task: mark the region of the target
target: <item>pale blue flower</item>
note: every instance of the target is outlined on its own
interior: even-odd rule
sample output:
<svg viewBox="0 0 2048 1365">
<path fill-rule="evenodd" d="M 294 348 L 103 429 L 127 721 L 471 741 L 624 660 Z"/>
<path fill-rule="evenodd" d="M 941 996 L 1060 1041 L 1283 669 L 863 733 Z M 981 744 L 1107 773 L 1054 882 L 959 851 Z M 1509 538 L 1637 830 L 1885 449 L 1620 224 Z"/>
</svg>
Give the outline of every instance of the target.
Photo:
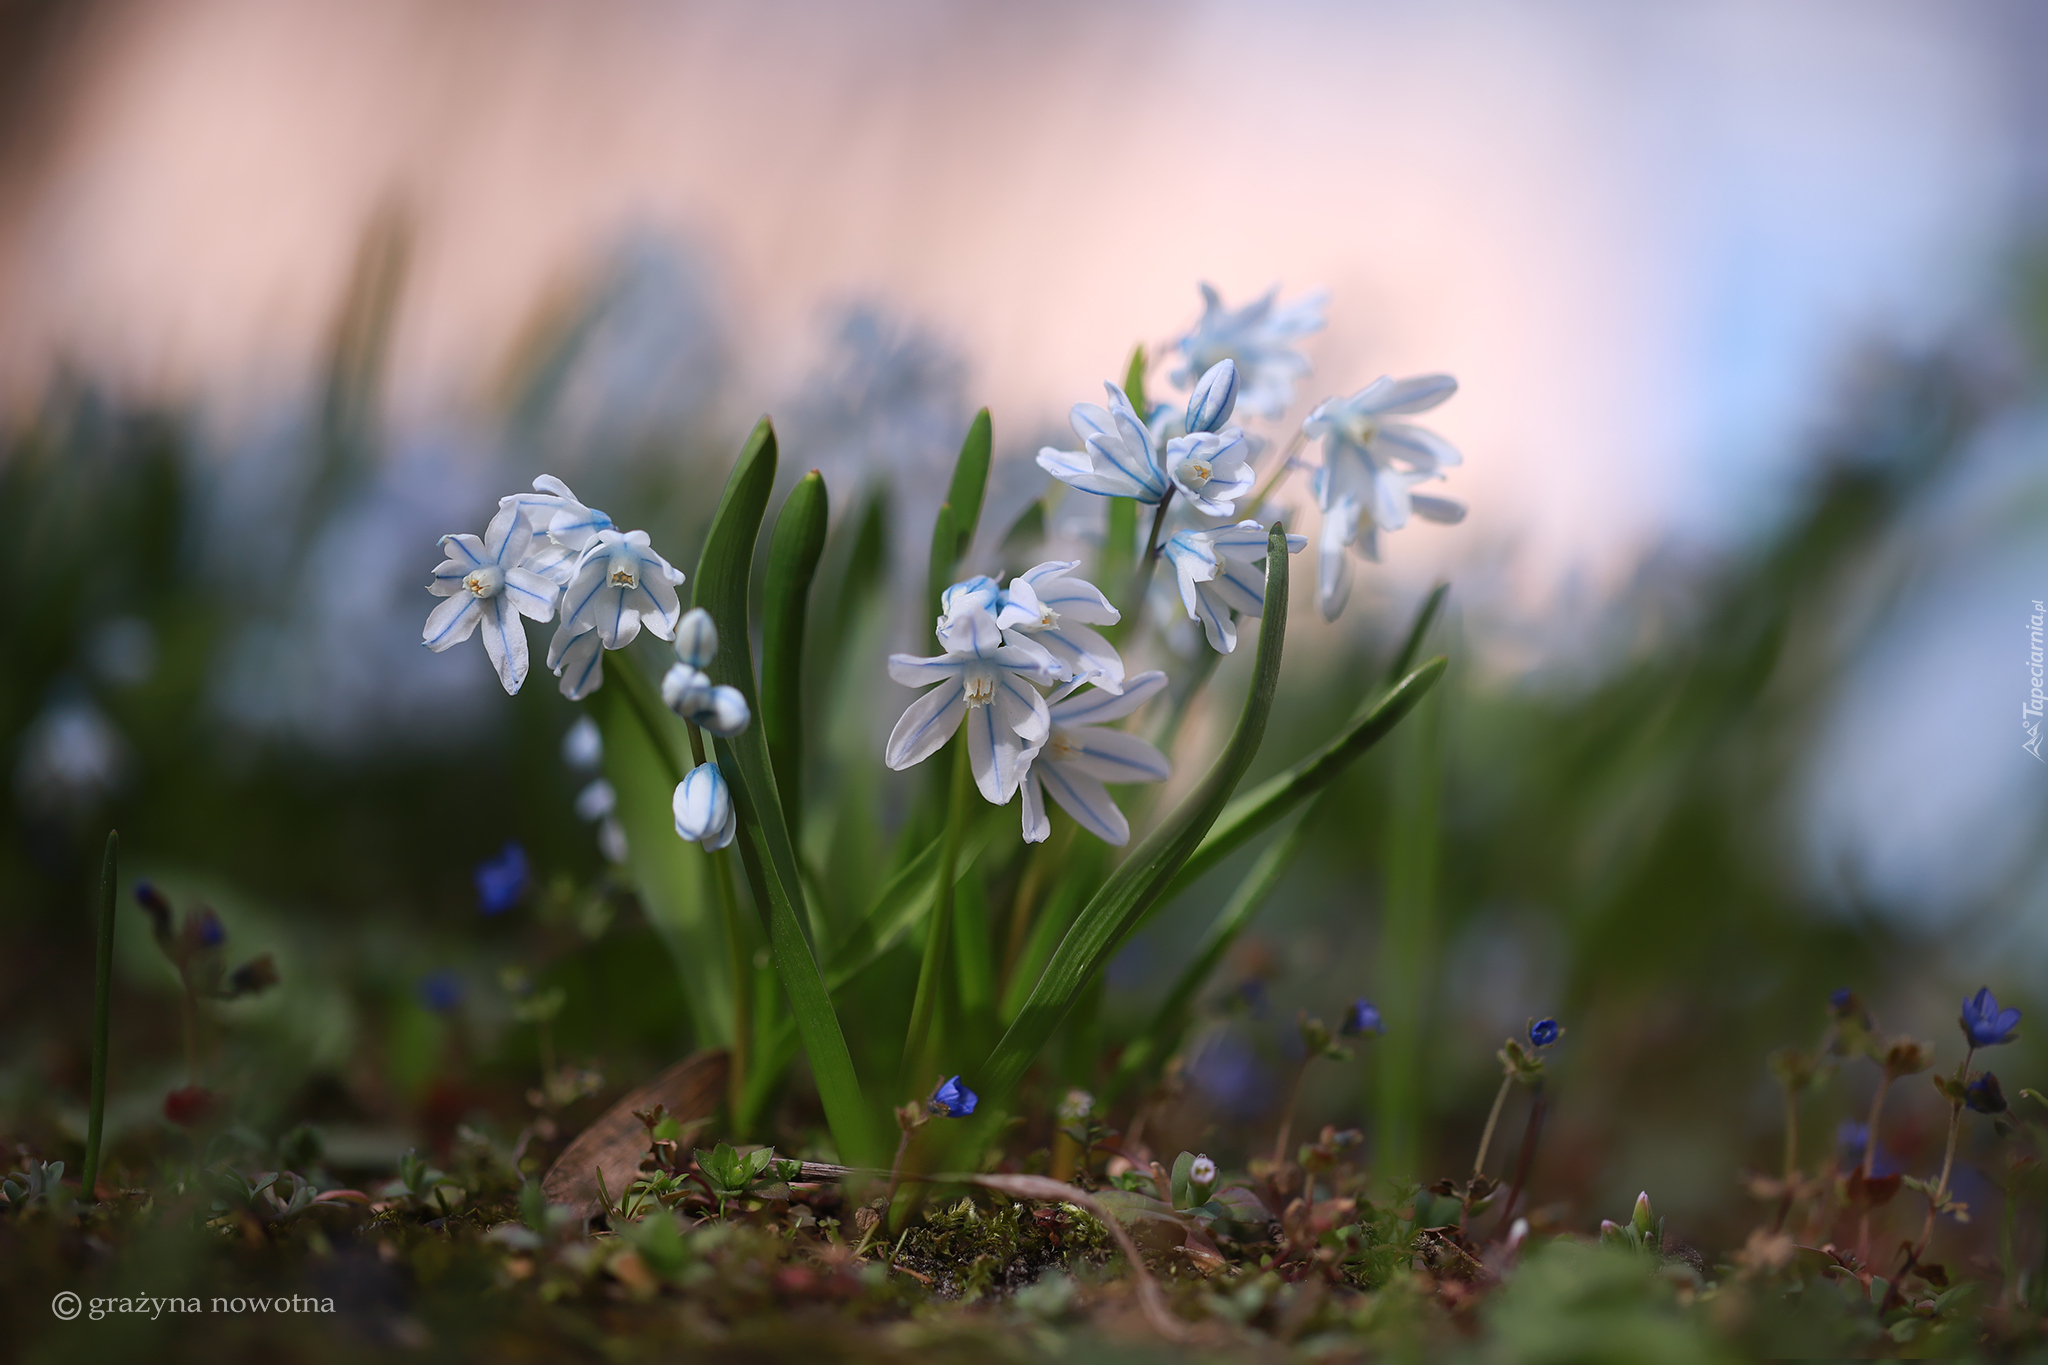
<svg viewBox="0 0 2048 1365">
<path fill-rule="evenodd" d="M 1227 357 L 1210 368 L 1197 383 L 1188 401 L 1185 416 L 1185 429 L 1188 433 L 1217 432 L 1225 427 L 1235 407 L 1238 394 L 1238 371 L 1235 361 Z"/>
<path fill-rule="evenodd" d="M 528 671 L 529 655 L 521 615 L 544 623 L 554 615 L 557 593 L 554 583 L 538 572 L 522 567 L 532 546 L 532 532 L 515 508 L 505 507 L 491 520 L 483 538 L 468 534 L 443 536 L 440 546 L 448 558 L 436 568 L 427 590 L 444 599 L 429 615 L 423 633 L 423 644 L 437 653 L 467 639 L 481 627 L 485 649 L 507 693 L 517 693 Z"/>
<path fill-rule="evenodd" d="M 687 721 L 715 735 L 728 738 L 743 733 L 750 721 L 750 711 L 744 695 L 735 687 L 714 683 L 704 672 L 683 663 L 671 666 L 660 684 L 663 703 Z"/>
<path fill-rule="evenodd" d="M 1279 307 L 1277 285 L 1255 302 L 1237 311 L 1226 308 L 1212 285 L 1200 284 L 1205 310 L 1192 331 L 1177 342 L 1185 363 L 1171 376 L 1175 385 L 1186 388 L 1225 359 L 1235 361 L 1240 386 L 1237 401 L 1242 408 L 1270 419 L 1279 417 L 1293 400 L 1295 382 L 1311 369 L 1308 360 L 1291 344 L 1323 328 L 1328 291 L 1317 291 Z"/>
<path fill-rule="evenodd" d="M 1182 600 L 1189 618 L 1201 621 L 1211 648 L 1220 653 L 1232 653 L 1238 640 L 1232 613 L 1261 617 L 1264 606 L 1264 572 L 1253 566 L 1267 555 L 1268 531 L 1249 518 L 1234 525 L 1207 531 L 1184 530 L 1173 535 L 1162 550 L 1175 572 Z M 1286 537 L 1289 554 L 1298 553 L 1308 545 L 1306 536 L 1290 535 Z"/>
<path fill-rule="evenodd" d="M 672 800 L 672 810 L 676 832 L 683 840 L 700 843 L 706 851 L 715 851 L 730 844 L 736 832 L 736 818 L 730 792 L 722 773 L 715 763 L 706 762 L 693 768 L 676 787 Z"/>
<path fill-rule="evenodd" d="M 1049 447 L 1042 448 L 1036 462 L 1052 476 L 1083 492 L 1104 496 L 1132 498 L 1145 505 L 1155 505 L 1170 495 L 1174 483 L 1160 462 L 1156 435 L 1136 413 L 1123 389 L 1112 383 L 1104 383 L 1110 408 L 1084 403 L 1073 405 L 1069 423 L 1084 445 L 1081 451 L 1062 451 Z"/>
<path fill-rule="evenodd" d="M 598 531 L 584 549 L 562 594 L 561 623 L 550 649 L 548 666 L 560 673 L 567 650 L 585 633 L 594 633 L 603 649 L 621 649 L 632 643 L 642 628 L 664 641 L 671 640 L 682 611 L 676 588 L 686 577 L 652 550 L 647 532 Z"/>
<path fill-rule="evenodd" d="M 499 501 L 501 509 L 514 506 L 539 539 L 525 567 L 541 573 L 559 585 L 568 583 L 579 555 L 599 531 L 614 528 L 610 516 L 583 504 L 560 478 L 545 474 L 534 479 L 533 492 L 509 495 Z"/>
<path fill-rule="evenodd" d="M 1089 682 L 1112 693 L 1121 691 L 1125 668 L 1116 647 L 1091 626 L 1115 624 L 1121 615 L 1096 586 L 1070 575 L 1080 561 L 1046 561 L 1015 577 L 996 599 L 997 623 L 1009 638 L 1020 634 L 1050 653 L 1063 667 L 1062 681 Z"/>
<path fill-rule="evenodd" d="M 970 610 L 939 628 L 939 639 L 946 653 L 925 659 L 900 653 L 889 657 L 889 676 L 907 686 L 935 685 L 907 709 L 892 732 L 885 749 L 885 763 L 895 771 L 913 766 L 936 752 L 967 720 L 970 763 L 979 789 L 992 804 L 1005 804 L 1018 788 L 1031 757 L 1049 734 L 1049 715 L 1045 700 L 1034 685 L 1056 682 L 1064 669 L 1050 653 L 1027 637 L 1014 636 L 1007 644 L 994 616 L 985 610 Z"/>
<path fill-rule="evenodd" d="M 1129 840 L 1129 823 L 1105 787 L 1105 783 L 1160 782 L 1171 777 L 1171 764 L 1155 746 L 1138 736 L 1103 727 L 1104 723 L 1126 717 L 1166 686 L 1166 673 L 1151 670 L 1130 680 L 1119 695 L 1096 687 L 1063 700 L 1049 707 L 1049 734 L 1031 759 L 1022 784 L 1023 839 L 1036 843 L 1048 838 L 1051 829 L 1042 798 L 1047 792 L 1084 828 L 1109 844 L 1121 846 Z"/>
<path fill-rule="evenodd" d="M 565 734 L 562 743 L 562 759 L 572 771 L 594 772 L 601 768 L 604 750 L 602 734 L 594 720 L 588 715 L 581 715 Z"/>
<path fill-rule="evenodd" d="M 1466 508 L 1456 501 L 1412 492 L 1416 485 L 1442 477 L 1442 471 L 1462 463 L 1459 451 L 1434 433 L 1409 423 L 1385 420 L 1390 416 L 1427 411 L 1456 393 L 1456 380 L 1449 375 L 1425 375 L 1399 380 L 1384 376 L 1348 398 L 1326 400 L 1312 412 L 1303 427 L 1305 435 L 1324 441 L 1324 463 L 1313 475 L 1311 487 L 1324 518 L 1319 553 L 1318 599 L 1326 619 L 1335 619 L 1349 594 L 1351 568 L 1344 551 L 1349 546 L 1370 561 L 1379 559 L 1378 533 L 1404 528 L 1411 514 L 1449 525 L 1462 520 Z"/>
<path fill-rule="evenodd" d="M 1205 517 L 1229 517 L 1236 514 L 1236 500 L 1252 491 L 1256 478 L 1248 460 L 1250 448 L 1242 430 L 1233 426 L 1220 432 L 1205 431 L 1171 439 L 1166 446 L 1166 464 L 1174 484 Z"/>
</svg>

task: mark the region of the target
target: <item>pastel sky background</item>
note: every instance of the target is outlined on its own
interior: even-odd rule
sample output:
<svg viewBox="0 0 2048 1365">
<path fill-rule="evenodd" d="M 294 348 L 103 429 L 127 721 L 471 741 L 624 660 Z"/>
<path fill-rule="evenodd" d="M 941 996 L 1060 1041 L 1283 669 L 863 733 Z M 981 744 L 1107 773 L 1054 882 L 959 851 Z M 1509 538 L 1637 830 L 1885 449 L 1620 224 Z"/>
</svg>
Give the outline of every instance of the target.
<svg viewBox="0 0 2048 1365">
<path fill-rule="evenodd" d="M 419 226 L 417 269 L 397 336 L 393 410 L 421 422 L 476 404 L 534 302 L 630 229 L 674 234 L 711 262 L 715 303 L 737 336 L 739 367 L 720 400 L 734 426 L 790 397 L 815 362 L 823 310 L 849 299 L 879 299 L 958 347 L 973 391 L 1017 442 L 1094 396 L 1133 339 L 1164 340 L 1193 318 L 1197 278 L 1242 299 L 1273 283 L 1334 291 L 1303 405 L 1387 371 L 1452 370 L 1464 388 L 1434 424 L 1469 455 L 1451 490 L 1474 508 L 1463 530 L 1405 532 L 1386 572 L 1407 583 L 1509 547 L 1508 605 L 1539 615 L 1573 585 L 1598 595 L 1658 545 L 1733 546 L 1770 518 L 1861 345 L 1951 338 L 1994 311 L 2008 255 L 2041 221 L 2048 19 L 2026 3 L 1778 0 L 1401 3 L 616 3 L 183 0 L 177 5 L 106 5 L 79 35 L 30 148 L 0 183 L 0 403 L 25 403 L 62 358 L 137 392 L 194 395 L 227 427 L 309 372 L 366 218 L 380 202 L 403 201 Z M 2035 543 L 1968 544 L 1935 557 L 1910 596 L 1813 784 L 1818 860 L 1855 848 L 1907 890 L 1962 896 L 1955 840 L 2011 858 L 2039 828 L 2044 773 L 2015 751 L 2025 609 L 2048 590 L 2048 558 Z M 2039 467 L 2040 423 L 2005 432 L 2017 468 Z M 1880 754 L 1858 736 L 1896 729 Z"/>
</svg>

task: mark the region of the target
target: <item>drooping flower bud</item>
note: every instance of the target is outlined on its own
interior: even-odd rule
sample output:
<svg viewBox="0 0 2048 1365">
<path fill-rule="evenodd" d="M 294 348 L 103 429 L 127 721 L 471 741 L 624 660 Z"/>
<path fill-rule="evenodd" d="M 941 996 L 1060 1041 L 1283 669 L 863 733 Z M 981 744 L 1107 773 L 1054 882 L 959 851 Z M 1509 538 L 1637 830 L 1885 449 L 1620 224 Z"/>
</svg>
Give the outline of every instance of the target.
<svg viewBox="0 0 2048 1365">
<path fill-rule="evenodd" d="M 674 644 L 676 654 L 681 663 L 695 670 L 707 670 L 718 652 L 719 641 L 717 629 L 708 611 L 701 608 L 693 608 L 682 616 L 676 628 Z"/>
<path fill-rule="evenodd" d="M 707 762 L 692 769 L 677 786 L 671 801 L 676 832 L 683 840 L 700 843 L 708 851 L 716 851 L 730 843 L 737 828 L 729 788 L 716 764 Z"/>
</svg>

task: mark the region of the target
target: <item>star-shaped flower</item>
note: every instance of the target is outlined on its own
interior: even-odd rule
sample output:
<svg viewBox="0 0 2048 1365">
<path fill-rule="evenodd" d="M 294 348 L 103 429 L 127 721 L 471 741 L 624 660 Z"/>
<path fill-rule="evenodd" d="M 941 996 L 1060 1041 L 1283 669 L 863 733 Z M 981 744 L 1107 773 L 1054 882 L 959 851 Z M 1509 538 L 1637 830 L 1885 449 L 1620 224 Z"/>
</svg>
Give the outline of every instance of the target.
<svg viewBox="0 0 2048 1365">
<path fill-rule="evenodd" d="M 558 584 L 566 584 L 574 570 L 577 557 L 597 532 L 614 527 L 608 514 L 584 505 L 560 478 L 545 474 L 534 479 L 533 492 L 509 495 L 500 500 L 500 507 L 515 506 L 538 538 L 546 539 L 535 547 L 529 567 L 548 576 Z"/>
<path fill-rule="evenodd" d="M 1073 405 L 1069 423 L 1084 445 L 1081 451 L 1061 451 L 1051 447 L 1042 448 L 1036 462 L 1054 477 L 1083 492 L 1106 496 L 1132 498 L 1141 503 L 1154 506 L 1169 495 L 1174 483 L 1159 459 L 1155 434 L 1136 413 L 1122 387 L 1105 382 L 1110 408 L 1084 403 Z"/>
<path fill-rule="evenodd" d="M 1171 537 L 1162 550 L 1176 574 L 1183 604 L 1190 619 L 1201 620 L 1211 648 L 1220 654 L 1233 652 L 1238 638 L 1232 614 L 1262 616 L 1264 603 L 1264 574 L 1254 564 L 1265 557 L 1269 533 L 1254 520 L 1244 520 L 1235 525 L 1207 531 L 1184 530 Z M 1288 535 L 1288 553 L 1299 553 L 1307 544 L 1306 536 Z"/>
<path fill-rule="evenodd" d="M 440 546 L 448 558 L 437 567 L 427 589 L 444 600 L 428 615 L 422 641 L 431 651 L 442 652 L 482 629 L 485 649 L 508 695 L 519 691 L 529 665 L 528 647 L 520 615 L 544 622 L 553 617 L 557 593 L 554 582 L 525 566 L 533 541 L 531 530 L 515 509 L 504 508 L 490 522 L 483 539 L 469 533 L 444 536 Z"/>
<path fill-rule="evenodd" d="M 1324 441 L 1324 461 L 1310 485 L 1324 518 L 1320 547 L 1318 598 L 1326 619 L 1335 619 L 1349 594 L 1350 566 L 1344 552 L 1348 546 L 1372 562 L 1379 558 L 1378 532 L 1404 528 L 1411 514 L 1450 525 L 1463 519 L 1465 506 L 1452 500 L 1412 492 L 1417 484 L 1442 477 L 1442 470 L 1461 464 L 1460 452 L 1434 433 L 1409 423 L 1385 420 L 1390 416 L 1427 411 L 1456 392 L 1456 380 L 1449 375 L 1426 375 L 1397 380 L 1385 376 L 1346 398 L 1326 400 L 1313 411 L 1302 427 L 1306 435 Z"/>
<path fill-rule="evenodd" d="M 1020 635 L 1046 650 L 1064 667 L 1063 680 L 1079 682 L 1092 680 L 1096 686 L 1114 694 L 1123 687 L 1124 665 L 1116 648 L 1092 626 L 1115 624 L 1121 615 L 1096 586 L 1070 575 L 1081 561 L 1047 561 L 1024 571 L 998 592 L 997 623 L 1009 638 Z M 976 595 L 962 594 L 963 601 Z"/>
<path fill-rule="evenodd" d="M 1278 305 L 1278 285 L 1255 302 L 1237 311 L 1226 308 L 1216 290 L 1205 282 L 1200 285 L 1205 310 L 1192 331 L 1176 343 L 1186 362 L 1171 376 L 1175 384 L 1185 388 L 1226 358 L 1234 361 L 1238 371 L 1238 405 L 1269 420 L 1281 416 L 1293 399 L 1295 381 L 1310 371 L 1309 361 L 1291 344 L 1323 328 L 1327 291 L 1316 291 L 1284 306 Z"/>
<path fill-rule="evenodd" d="M 1171 764 L 1157 748 L 1139 736 L 1104 727 L 1104 723 L 1127 716 L 1166 685 L 1166 673 L 1154 670 L 1132 678 L 1119 695 L 1097 687 L 1060 701 L 1049 708 L 1049 735 L 1031 759 L 1022 786 L 1023 839 L 1028 843 L 1046 840 L 1051 828 L 1042 797 L 1047 791 L 1081 826 L 1109 844 L 1121 846 L 1129 840 L 1128 821 L 1106 789 L 1105 783 L 1160 782 L 1171 777 Z"/>
<path fill-rule="evenodd" d="M 2014 1041 L 2021 1013 L 2017 1008 L 2001 1008 L 1997 999 L 1988 988 L 1983 988 L 1963 1002 L 1960 1023 L 1971 1046 L 1977 1048 L 2006 1044 Z"/>
<path fill-rule="evenodd" d="M 929 758 L 967 721 L 970 762 L 978 788 L 991 804 L 1005 804 L 1018 788 L 1030 756 L 1045 740 L 1050 727 L 1046 702 L 1034 685 L 1057 681 L 1062 667 L 1046 650 L 1024 637 L 1007 644 L 994 615 L 975 608 L 944 624 L 938 634 L 946 653 L 925 659 L 900 653 L 889 657 L 890 677 L 910 687 L 938 683 L 904 711 L 885 748 L 885 762 L 898 771 Z"/>
</svg>

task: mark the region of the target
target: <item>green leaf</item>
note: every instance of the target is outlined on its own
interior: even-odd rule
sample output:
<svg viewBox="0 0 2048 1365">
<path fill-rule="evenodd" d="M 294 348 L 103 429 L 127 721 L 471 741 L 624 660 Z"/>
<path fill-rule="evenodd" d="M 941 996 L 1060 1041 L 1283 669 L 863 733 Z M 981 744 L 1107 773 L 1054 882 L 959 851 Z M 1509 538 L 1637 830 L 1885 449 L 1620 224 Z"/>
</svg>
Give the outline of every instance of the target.
<svg viewBox="0 0 2048 1365">
<path fill-rule="evenodd" d="M 952 556 L 956 561 L 967 553 L 975 535 L 986 492 L 992 457 L 992 428 L 990 411 L 985 407 L 978 411 L 971 423 L 958 458 L 946 500 L 953 510 L 957 537 Z"/>
<path fill-rule="evenodd" d="M 1145 381 L 1148 368 L 1148 356 L 1145 346 L 1141 343 L 1136 345 L 1127 364 L 1124 386 L 1125 393 L 1142 423 L 1148 419 Z"/>
<path fill-rule="evenodd" d="M 1391 687 L 1411 672 L 1427 635 L 1441 611 L 1448 594 L 1450 585 L 1440 581 L 1434 587 L 1413 621 L 1402 646 L 1395 656 L 1386 674 L 1386 685 Z"/>
<path fill-rule="evenodd" d="M 763 728 L 756 723 L 736 737 L 717 739 L 718 760 L 732 792 L 739 829 L 738 845 L 758 909 L 764 914 L 773 960 L 798 1029 L 835 1143 L 855 1160 L 873 1165 L 884 1153 L 804 925 L 804 900 L 793 843 L 783 815 Z M 758 717 L 752 666 L 748 606 L 754 548 L 775 476 L 776 444 L 772 427 L 764 417 L 750 437 L 728 481 L 700 556 L 693 601 L 711 612 L 721 643 L 710 671 L 715 681 L 739 688 Z"/>
<path fill-rule="evenodd" d="M 996 1049 L 975 1075 L 986 1097 L 1007 1097 L 1080 993 L 1163 894 L 1216 821 L 1256 753 L 1262 739 L 1278 681 L 1288 606 L 1288 557 L 1283 527 L 1276 522 L 1270 532 L 1266 571 L 1266 601 L 1253 677 L 1236 730 L 1212 770 L 1174 813 L 1121 864 L 1081 912 Z"/>
<path fill-rule="evenodd" d="M 802 654 L 809 594 L 825 542 L 828 519 L 828 497 L 821 473 L 813 469 L 793 487 L 777 520 L 770 547 L 766 575 L 760 724 L 764 727 L 785 821 L 793 831 L 800 826 L 802 757 Z"/>
<path fill-rule="evenodd" d="M 1170 1185 L 1173 1205 L 1176 1210 L 1184 1210 L 1190 1208 L 1194 1202 L 1192 1194 L 1191 1168 L 1196 1158 L 1193 1152 L 1183 1151 L 1175 1159 L 1170 1176 Z"/>
<path fill-rule="evenodd" d="M 1336 778 L 1342 771 L 1390 732 L 1415 706 L 1441 676 L 1448 661 L 1438 655 L 1408 675 L 1341 734 L 1308 757 L 1231 802 L 1165 894 L 1170 901 L 1260 831 Z"/>
<path fill-rule="evenodd" d="M 953 567 L 957 560 L 957 521 L 951 503 L 941 504 L 936 516 L 928 564 L 928 614 L 934 617 L 940 614 L 944 591 L 953 581 Z"/>
<path fill-rule="evenodd" d="M 943 851 L 943 832 L 884 886 L 868 914 L 832 955 L 826 972 L 827 988 L 836 993 L 891 949 L 929 913 Z M 955 877 L 964 876 L 994 836 L 996 825 L 992 819 L 982 818 L 972 823 L 964 835 Z"/>
</svg>

